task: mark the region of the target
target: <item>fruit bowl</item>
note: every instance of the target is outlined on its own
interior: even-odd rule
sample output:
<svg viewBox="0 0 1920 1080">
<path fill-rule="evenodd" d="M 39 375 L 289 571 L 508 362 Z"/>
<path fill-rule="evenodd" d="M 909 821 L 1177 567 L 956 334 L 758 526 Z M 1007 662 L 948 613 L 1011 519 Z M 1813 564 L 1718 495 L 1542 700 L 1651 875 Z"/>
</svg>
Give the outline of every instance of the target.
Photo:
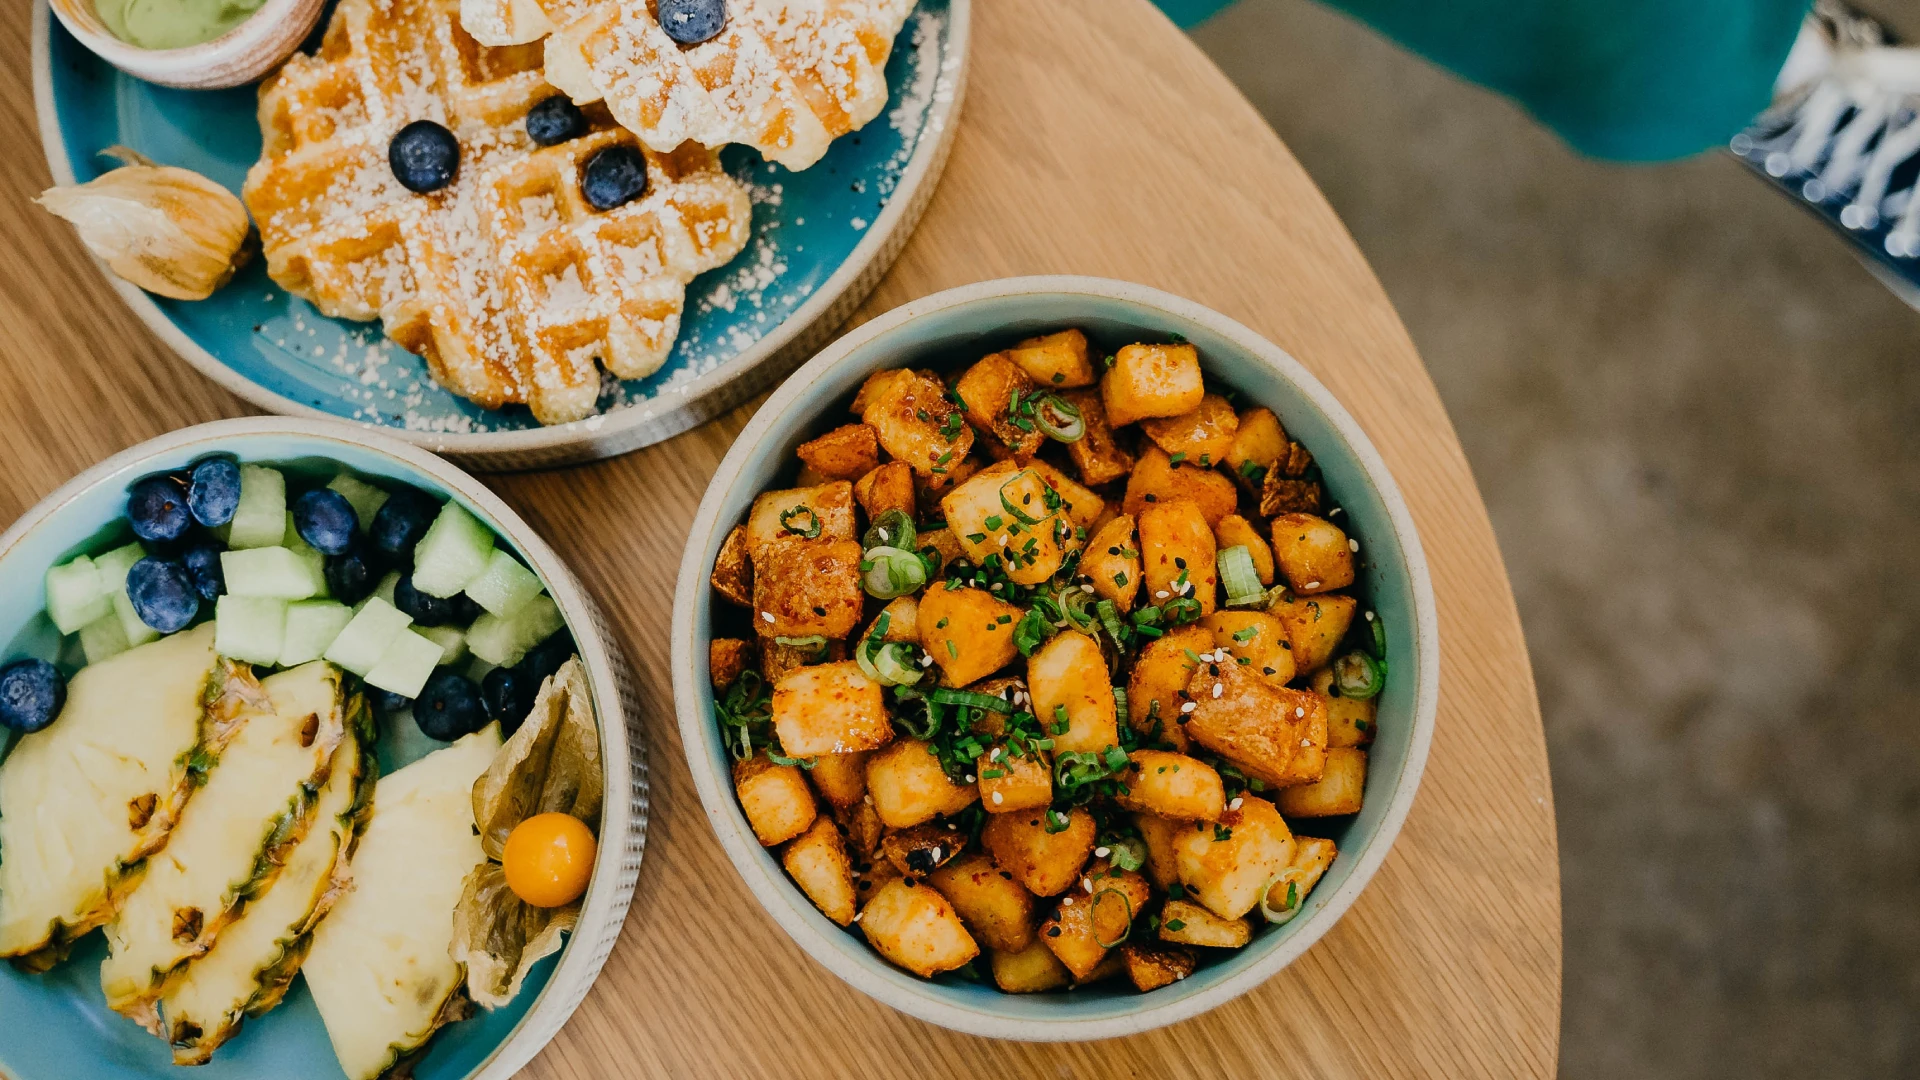
<svg viewBox="0 0 1920 1080">
<path fill-rule="evenodd" d="M 598 718 L 605 794 L 599 844 L 579 919 L 565 948 L 535 965 L 511 1003 L 440 1029 L 413 1066 L 420 1080 L 511 1077 L 565 1024 L 596 977 L 623 924 L 642 855 L 649 809 L 645 748 L 637 728 L 633 681 L 594 604 L 565 565 L 515 512 L 470 476 L 428 452 L 366 430 L 328 421 L 267 418 L 222 421 L 178 431 L 127 450 L 82 473 L 28 511 L 0 537 L 0 635 L 7 658 L 55 659 L 63 640 L 44 610 L 44 571 L 78 554 L 99 551 L 122 529 L 129 484 L 151 474 L 174 470 L 215 453 L 247 463 L 268 463 L 294 477 L 323 478 L 343 468 L 367 479 L 405 484 L 454 503 L 479 520 L 539 578 L 573 636 Z M 100 962 L 107 951 L 100 933 L 83 937 L 71 957 L 43 976 L 0 965 L 0 1013 L 11 1021 L 0 1037 L 0 1074 L 9 1080 L 124 1079 L 177 1075 L 166 1044 L 107 1008 L 100 987 Z M 252 1020 L 197 1073 L 211 1078 L 268 1076 L 336 1080 L 342 1075 L 312 998 L 301 979 L 278 1008 Z M 375 751 L 384 775 L 438 747 L 402 716 L 381 720 Z M 0 761 L 19 737 L 0 730 Z"/>
<path fill-rule="evenodd" d="M 1189 1018 L 1245 993 L 1296 959 L 1340 919 L 1382 864 L 1414 799 L 1430 742 L 1438 695 L 1439 652 L 1433 594 L 1416 530 L 1394 481 L 1363 431 L 1326 389 L 1294 359 L 1247 328 L 1191 302 L 1134 284 L 1082 277 L 1040 277 L 984 282 L 919 299 L 865 324 L 815 357 L 775 392 L 738 437 L 710 483 L 695 518 L 678 580 L 672 626 L 672 673 L 677 714 L 687 760 L 711 823 L 747 887 L 800 946 L 851 986 L 914 1017 L 982 1036 L 1038 1041 L 1096 1039 L 1131 1034 Z M 708 667 L 717 600 L 708 580 L 724 542 L 761 491 L 795 487 L 798 445 L 846 422 L 846 406 L 870 375 L 884 368 L 948 370 L 1027 339 L 1068 329 L 1080 329 L 1102 356 L 1132 342 L 1174 340 L 1196 347 L 1203 372 L 1249 405 L 1271 408 L 1286 431 L 1309 449 L 1346 524 L 1367 550 L 1357 583 L 1386 629 L 1385 654 L 1393 672 L 1378 700 L 1378 733 L 1369 750 L 1363 809 L 1349 817 L 1321 817 L 1340 853 L 1289 921 L 1263 927 L 1245 947 L 1207 961 L 1189 975 L 1143 994 L 1121 980 L 1016 996 L 953 972 L 924 979 L 888 964 L 853 928 L 844 930 L 820 912 L 758 840 L 734 792 L 732 762 L 716 717 Z"/>
</svg>

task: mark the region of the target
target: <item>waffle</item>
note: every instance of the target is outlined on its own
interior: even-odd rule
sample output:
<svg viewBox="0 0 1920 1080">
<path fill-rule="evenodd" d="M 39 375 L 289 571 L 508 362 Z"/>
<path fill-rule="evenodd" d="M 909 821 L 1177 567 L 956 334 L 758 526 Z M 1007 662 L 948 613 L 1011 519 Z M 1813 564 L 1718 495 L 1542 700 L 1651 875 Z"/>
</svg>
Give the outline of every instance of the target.
<svg viewBox="0 0 1920 1080">
<path fill-rule="evenodd" d="M 264 145 L 242 194 L 259 227 L 271 278 L 331 316 L 382 321 L 389 337 L 425 358 L 431 375 L 448 390 L 488 408 L 524 402 L 542 424 L 576 420 L 594 412 L 601 384 L 596 359 L 621 379 L 657 371 L 677 337 L 687 281 L 737 255 L 751 232 L 751 206 L 745 188 L 721 170 L 715 153 L 696 144 L 642 150 L 649 173 L 641 196 L 606 213 L 586 202 L 578 181 L 586 161 L 603 146 L 634 140 L 600 108 L 588 109 L 588 134 L 544 148 L 525 133 L 527 109 L 555 92 L 542 80 L 538 47 L 488 48 L 477 43 L 458 26 L 457 0 L 340 0 L 316 55 L 294 57 L 261 87 L 259 113 Z M 445 125 L 460 141 L 460 166 L 452 184 L 424 196 L 403 188 L 387 163 L 389 141 L 403 125 L 423 118 Z"/>
<path fill-rule="evenodd" d="M 546 39 L 546 78 L 580 104 L 604 100 L 612 115 L 651 148 L 670 148 L 689 140 L 712 147 L 741 142 L 793 170 L 805 169 L 821 158 L 834 138 L 865 125 L 880 112 L 888 96 L 883 67 L 914 0 L 728 0 L 728 23 L 716 37 L 686 48 L 669 38 L 658 23 L 655 0 L 462 0 L 462 24 L 477 40 L 500 47 Z"/>
</svg>

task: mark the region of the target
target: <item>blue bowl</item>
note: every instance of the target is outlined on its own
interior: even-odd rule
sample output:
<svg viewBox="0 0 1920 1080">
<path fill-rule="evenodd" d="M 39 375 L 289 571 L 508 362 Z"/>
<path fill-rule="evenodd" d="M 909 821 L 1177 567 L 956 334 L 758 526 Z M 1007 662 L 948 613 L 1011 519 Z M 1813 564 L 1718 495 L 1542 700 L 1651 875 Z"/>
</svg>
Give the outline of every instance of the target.
<svg viewBox="0 0 1920 1080">
<path fill-rule="evenodd" d="M 416 447 L 334 422 L 264 418 L 216 422 L 178 431 L 120 453 L 71 481 L 20 518 L 0 539 L 0 657 L 56 658 L 62 639 L 44 612 L 43 574 L 50 565 L 132 539 L 124 521 L 128 484 L 218 451 L 318 480 L 346 467 L 367 478 L 410 484 L 443 499 L 455 499 L 490 526 L 543 579 L 574 634 L 599 714 L 607 787 L 599 857 L 574 937 L 564 950 L 539 962 L 511 1004 L 441 1030 L 415 1069 L 417 1080 L 504 1079 L 525 1064 L 565 1022 L 597 972 L 625 916 L 644 841 L 647 790 L 644 751 L 626 728 L 631 681 L 578 582 L 529 526 L 477 481 Z M 0 964 L 0 1076 L 10 1080 L 137 1080 L 189 1076 L 211 1080 L 341 1080 L 342 1075 L 304 980 L 298 980 L 280 1008 L 247 1023 L 204 1067 L 173 1067 L 168 1045 L 106 1007 L 98 981 L 105 937 L 97 931 L 87 936 L 68 960 L 43 976 Z M 377 753 L 383 774 L 438 748 L 411 724 L 383 724 Z M 0 728 L 0 760 L 12 735 Z"/>
<path fill-rule="evenodd" d="M 799 944 L 841 978 L 874 998 L 933 1023 L 978 1035 L 1037 1041 L 1093 1039 L 1134 1033 L 1190 1017 L 1248 991 L 1299 956 L 1340 918 L 1385 858 L 1415 794 L 1427 754 L 1438 695 L 1439 654 L 1432 592 L 1417 533 L 1393 480 L 1371 443 L 1332 395 L 1295 360 L 1245 327 L 1183 299 L 1137 285 L 1092 278 L 1040 277 L 985 282 L 925 297 L 865 324 L 802 367 L 762 407 L 724 458 L 697 512 L 678 582 L 672 632 L 674 693 L 685 753 L 711 823 L 750 890 Z M 1315 821 L 1338 844 L 1339 856 L 1294 921 L 1258 930 L 1252 944 L 1210 963 L 1182 982 L 1143 995 L 1108 983 L 1069 992 L 1015 996 L 949 976 L 920 979 L 880 959 L 857 932 L 844 931 L 819 913 L 754 837 L 732 789 L 729 757 L 719 738 L 706 666 L 713 603 L 707 579 L 721 543 L 760 491 L 790 485 L 799 443 L 846 420 L 846 404 L 869 373 L 900 366 L 948 368 L 1030 336 L 1070 327 L 1082 328 L 1099 348 L 1181 335 L 1195 345 L 1212 379 L 1275 411 L 1290 435 L 1308 446 L 1363 553 L 1359 586 L 1386 624 L 1392 677 L 1379 701 L 1378 734 L 1370 749 L 1365 809 L 1351 818 Z"/>
</svg>

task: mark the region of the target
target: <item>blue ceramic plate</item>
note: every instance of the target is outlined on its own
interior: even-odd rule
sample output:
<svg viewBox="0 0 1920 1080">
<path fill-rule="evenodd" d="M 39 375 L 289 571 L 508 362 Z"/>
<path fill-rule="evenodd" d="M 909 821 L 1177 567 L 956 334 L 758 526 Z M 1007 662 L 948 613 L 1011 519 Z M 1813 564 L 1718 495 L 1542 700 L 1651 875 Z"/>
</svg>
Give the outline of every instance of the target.
<svg viewBox="0 0 1920 1080">
<path fill-rule="evenodd" d="M 837 140 L 823 160 L 804 172 L 791 172 L 740 146 L 723 151 L 723 162 L 751 191 L 754 204 L 753 239 L 734 262 L 699 277 L 689 287 L 680 340 L 658 373 L 609 388 L 605 414 L 554 428 L 540 428 L 523 405 L 489 412 L 454 396 L 433 383 L 420 359 L 387 340 L 376 325 L 330 319 L 270 282 L 258 258 L 208 301 L 191 302 L 155 297 L 110 277 L 135 312 L 183 357 L 221 384 L 267 410 L 294 415 L 322 415 L 377 425 L 481 467 L 522 468 L 624 452 L 683 431 L 761 390 L 817 348 L 873 286 L 903 245 L 934 187 L 952 132 L 963 80 L 970 0 L 921 0 L 897 41 L 887 71 L 890 95 L 886 110 L 863 130 Z M 82 46 L 36 0 L 33 31 L 36 103 L 50 169 L 57 183 L 85 182 L 111 166 L 97 152 L 118 143 L 163 163 L 193 169 L 237 192 L 260 150 L 254 87 L 189 92 L 150 85 L 118 71 Z"/>
</svg>

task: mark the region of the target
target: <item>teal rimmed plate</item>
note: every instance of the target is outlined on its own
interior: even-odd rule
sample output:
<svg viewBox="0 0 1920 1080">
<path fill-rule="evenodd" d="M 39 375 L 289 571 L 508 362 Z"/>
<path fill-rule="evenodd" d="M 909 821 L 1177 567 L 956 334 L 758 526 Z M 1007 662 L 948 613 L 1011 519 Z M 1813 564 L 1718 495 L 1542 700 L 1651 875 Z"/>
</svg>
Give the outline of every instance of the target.
<svg viewBox="0 0 1920 1080">
<path fill-rule="evenodd" d="M 679 341 L 659 373 L 609 386 L 602 415 L 543 429 L 521 405 L 489 413 L 433 384 L 420 359 L 387 340 L 376 325 L 329 319 L 272 283 L 258 258 L 207 301 L 189 302 L 151 296 L 109 274 L 109 281 L 150 329 L 201 372 L 260 408 L 289 415 L 330 417 L 370 424 L 481 469 L 524 469 L 618 454 L 670 437 L 720 413 L 777 381 L 827 340 L 890 267 L 930 198 L 950 146 L 964 85 L 971 0 L 921 0 L 898 39 L 887 68 L 890 96 L 884 112 L 863 130 L 840 138 L 817 165 L 798 173 L 764 162 L 755 151 L 730 146 L 721 159 L 753 192 L 753 238 L 739 258 L 691 283 Z M 109 166 L 96 153 L 113 144 L 129 146 L 163 163 L 193 169 L 237 192 L 259 149 L 255 90 L 181 91 L 140 82 L 92 54 L 49 16 L 46 0 L 35 0 L 32 33 L 35 97 L 44 148 L 55 183 L 85 182 Z"/>
</svg>

